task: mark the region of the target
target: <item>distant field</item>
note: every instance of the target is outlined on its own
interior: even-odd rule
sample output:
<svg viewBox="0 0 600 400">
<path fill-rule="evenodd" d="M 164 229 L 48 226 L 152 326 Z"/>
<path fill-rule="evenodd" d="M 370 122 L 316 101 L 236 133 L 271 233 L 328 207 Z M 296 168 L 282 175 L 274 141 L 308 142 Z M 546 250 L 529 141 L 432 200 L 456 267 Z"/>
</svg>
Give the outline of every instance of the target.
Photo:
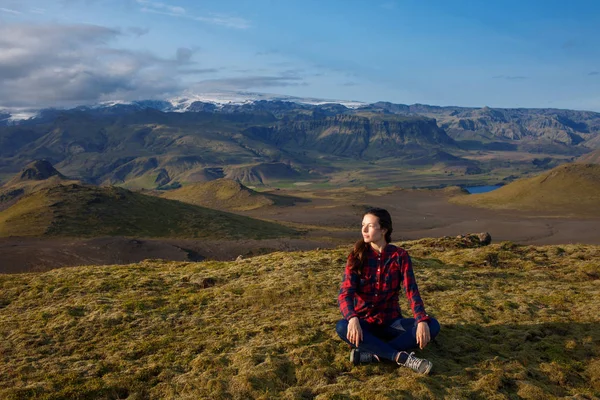
<svg viewBox="0 0 600 400">
<path fill-rule="evenodd" d="M 277 180 L 269 181 L 267 187 L 286 189 L 329 189 L 343 187 L 355 187 L 359 186 L 376 187 L 397 186 L 407 188 L 425 188 L 451 186 L 471 186 L 496 184 L 514 180 L 515 178 L 531 176 L 543 172 L 544 168 L 534 165 L 531 160 L 544 158 L 545 155 L 517 152 L 481 152 L 481 154 L 464 157 L 475 159 L 483 163 L 483 172 L 475 174 L 454 171 L 452 167 L 436 166 L 412 166 L 401 165 L 396 159 L 385 159 L 373 161 L 356 160 L 352 161 L 336 159 L 330 160 L 328 165 L 336 171 L 328 173 L 326 177 L 312 180 L 306 178 L 295 180 Z M 555 156 L 556 163 L 566 162 L 568 158 Z M 297 183 L 304 182 L 303 186 Z"/>
<path fill-rule="evenodd" d="M 522 151 L 481 151 L 474 153 L 465 153 L 462 157 L 483 162 L 497 161 L 505 163 L 509 162 L 520 163 L 524 162 L 529 163 L 535 159 L 551 158 L 557 160 L 562 160 L 563 162 L 570 161 L 574 156 L 554 154 L 538 153 L 534 153 Z"/>
</svg>

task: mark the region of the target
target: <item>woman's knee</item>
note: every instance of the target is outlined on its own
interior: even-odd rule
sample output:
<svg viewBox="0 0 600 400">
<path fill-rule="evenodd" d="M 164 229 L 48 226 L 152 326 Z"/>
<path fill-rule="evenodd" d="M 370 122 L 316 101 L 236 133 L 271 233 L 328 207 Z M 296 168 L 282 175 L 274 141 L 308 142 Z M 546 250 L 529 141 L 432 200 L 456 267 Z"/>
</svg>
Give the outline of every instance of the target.
<svg viewBox="0 0 600 400">
<path fill-rule="evenodd" d="M 347 335 L 348 321 L 344 319 L 341 319 L 336 325 L 336 331 L 340 337 L 344 339 Z"/>
<path fill-rule="evenodd" d="M 440 325 L 438 321 L 434 318 L 430 316 L 430 320 L 428 322 L 430 333 L 431 339 L 433 339 L 437 336 L 440 331 Z"/>
</svg>

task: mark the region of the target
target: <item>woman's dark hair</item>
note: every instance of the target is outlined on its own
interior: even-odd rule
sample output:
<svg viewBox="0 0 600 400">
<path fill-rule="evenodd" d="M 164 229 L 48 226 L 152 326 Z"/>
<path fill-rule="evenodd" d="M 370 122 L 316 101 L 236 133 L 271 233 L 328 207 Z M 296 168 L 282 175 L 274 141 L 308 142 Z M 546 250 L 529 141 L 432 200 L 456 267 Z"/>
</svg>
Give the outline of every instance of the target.
<svg viewBox="0 0 600 400">
<path fill-rule="evenodd" d="M 363 239 L 359 239 L 355 244 L 351 254 L 352 266 L 352 270 L 360 274 L 367 257 L 367 253 L 370 246 Z M 391 235 L 393 230 L 391 216 L 387 210 L 380 208 L 370 208 L 362 215 L 373 215 L 378 218 L 378 221 L 381 229 L 386 229 L 385 237 L 386 243 L 391 243 Z"/>
</svg>

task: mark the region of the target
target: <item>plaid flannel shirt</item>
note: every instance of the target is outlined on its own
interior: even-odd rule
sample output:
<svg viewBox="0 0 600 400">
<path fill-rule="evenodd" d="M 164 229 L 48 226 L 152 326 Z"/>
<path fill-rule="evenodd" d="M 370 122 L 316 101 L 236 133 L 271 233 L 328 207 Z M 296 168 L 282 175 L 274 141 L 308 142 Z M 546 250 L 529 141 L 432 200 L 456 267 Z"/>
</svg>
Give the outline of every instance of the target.
<svg viewBox="0 0 600 400">
<path fill-rule="evenodd" d="M 368 255 L 361 274 L 351 271 L 352 254 L 348 258 L 338 298 L 338 302 L 342 315 L 347 321 L 355 316 L 370 323 L 384 324 L 402 316 L 399 303 L 400 283 L 403 286 L 414 316 L 417 322 L 429 320 L 419 293 L 412 266 L 411 259 L 406 251 L 389 243 L 380 254 L 371 248 L 368 251 Z"/>
</svg>

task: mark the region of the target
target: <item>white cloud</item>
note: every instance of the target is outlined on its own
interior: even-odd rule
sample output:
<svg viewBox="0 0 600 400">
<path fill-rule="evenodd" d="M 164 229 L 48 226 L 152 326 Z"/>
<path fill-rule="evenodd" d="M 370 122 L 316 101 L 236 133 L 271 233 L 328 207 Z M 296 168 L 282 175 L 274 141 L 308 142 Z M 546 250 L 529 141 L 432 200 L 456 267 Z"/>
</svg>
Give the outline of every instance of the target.
<svg viewBox="0 0 600 400">
<path fill-rule="evenodd" d="M 166 10 L 167 13 L 177 15 L 186 15 L 186 10 L 182 7 L 176 6 L 172 6 L 164 3 L 145 0 L 136 0 L 138 4 L 142 5 L 149 10 L 160 10 L 158 11 Z"/>
<path fill-rule="evenodd" d="M 118 39 L 123 33 L 119 30 L 93 25 L 78 24 L 68 25 L 46 24 L 41 25 L 3 24 L 0 28 L 0 107 L 16 108 L 31 107 L 64 107 L 108 100 L 128 100 L 158 97 L 178 92 L 182 89 L 178 73 L 179 67 L 193 65 L 191 49 L 180 48 L 172 59 L 164 59 L 147 52 L 112 48 L 110 44 Z"/>
<path fill-rule="evenodd" d="M 251 27 L 251 25 L 249 21 L 245 19 L 237 17 L 233 17 L 220 14 L 212 14 L 208 17 L 194 17 L 192 18 L 198 21 L 205 22 L 230 28 L 241 29 L 247 29 Z"/>
<path fill-rule="evenodd" d="M 10 14 L 17 15 L 21 15 L 22 13 L 22 12 L 12 9 L 11 9 L 0 7 L 0 12 L 8 13 Z"/>
<path fill-rule="evenodd" d="M 200 22 L 236 29 L 247 29 L 251 27 L 251 25 L 249 21 L 243 18 L 230 16 L 223 14 L 212 13 L 207 16 L 197 16 L 189 14 L 183 7 L 171 6 L 163 3 L 145 0 L 136 0 L 137 3 L 142 6 L 141 11 L 147 13 L 153 13 L 173 17 L 184 18 Z"/>
</svg>

